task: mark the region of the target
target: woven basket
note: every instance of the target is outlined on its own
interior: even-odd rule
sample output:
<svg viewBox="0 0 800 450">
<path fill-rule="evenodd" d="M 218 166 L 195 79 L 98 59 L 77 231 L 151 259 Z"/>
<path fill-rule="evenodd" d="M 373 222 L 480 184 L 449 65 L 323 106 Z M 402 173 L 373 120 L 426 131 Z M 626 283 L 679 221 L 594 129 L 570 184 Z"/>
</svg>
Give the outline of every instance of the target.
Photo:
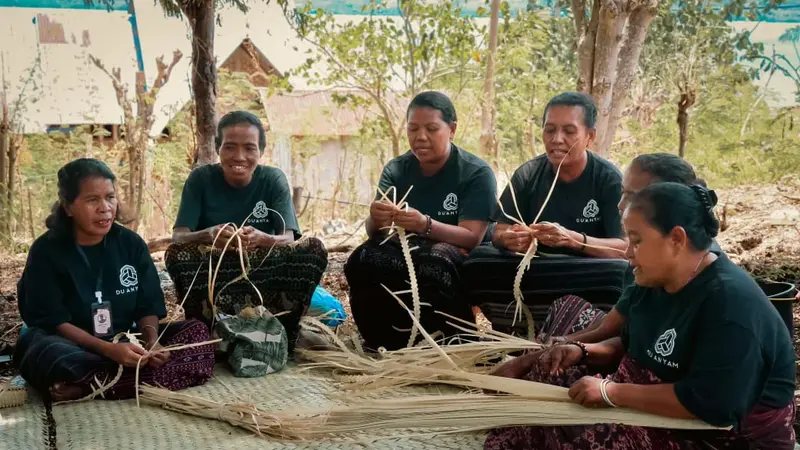
<svg viewBox="0 0 800 450">
<path fill-rule="evenodd" d="M 11 380 L 5 379 L 7 380 L 0 380 L 0 409 L 21 406 L 27 402 L 28 398 L 28 393 L 26 388 L 22 385 L 15 385 Z"/>
</svg>

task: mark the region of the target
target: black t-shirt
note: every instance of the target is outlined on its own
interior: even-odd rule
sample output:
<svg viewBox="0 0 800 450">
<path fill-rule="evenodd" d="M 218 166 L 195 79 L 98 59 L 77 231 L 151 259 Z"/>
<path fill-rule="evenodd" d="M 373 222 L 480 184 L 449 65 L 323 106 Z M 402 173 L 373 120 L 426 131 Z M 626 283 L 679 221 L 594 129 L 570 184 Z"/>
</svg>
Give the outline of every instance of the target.
<svg viewBox="0 0 800 450">
<path fill-rule="evenodd" d="M 653 372 L 665 383 L 675 383 L 675 392 L 682 405 L 699 419 L 716 426 L 737 426 L 756 404 L 781 409 L 793 401 L 795 378 L 795 356 L 789 332 L 776 310 L 752 278 L 727 258 L 719 258 L 676 294 L 668 294 L 664 290 L 633 286 L 626 290 L 616 308 L 627 320 L 621 336 L 628 354 Z"/>
<path fill-rule="evenodd" d="M 618 238 L 623 236 L 621 220 L 617 207 L 621 197 L 622 187 L 622 177 L 620 171 L 608 161 L 587 150 L 587 164 L 582 174 L 576 179 L 568 183 L 558 181 L 550 198 L 538 222 L 558 223 L 568 229 L 597 238 Z M 544 155 L 540 155 L 519 167 L 512 176 L 511 182 L 522 219 L 527 224 L 531 224 L 546 199 L 554 179 L 556 170 Z M 505 188 L 500 198 L 504 210 L 508 214 L 519 219 L 509 187 Z M 564 248 L 552 248 L 540 244 L 539 249 L 545 253 L 575 254 L 571 250 Z M 513 224 L 502 212 L 499 207 L 495 207 L 493 218 L 498 223 Z"/>
<path fill-rule="evenodd" d="M 143 317 L 153 315 L 162 318 L 166 316 L 166 308 L 158 274 L 146 244 L 139 235 L 115 223 L 106 236 L 104 242 L 98 245 L 79 248 L 71 237 L 58 237 L 49 231 L 37 239 L 31 247 L 23 274 L 18 284 L 19 307 L 23 321 L 29 326 L 42 328 L 50 332 L 63 323 L 70 323 L 93 334 L 91 306 L 96 300 L 94 293 L 98 285 L 99 274 L 102 270 L 102 283 L 103 301 L 111 304 L 113 334 L 129 330 L 135 322 Z"/>
<path fill-rule="evenodd" d="M 260 165 L 256 167 L 251 181 L 246 187 L 234 188 L 225 181 L 222 167 L 218 164 L 200 166 L 192 171 L 184 186 L 175 228 L 185 227 L 192 231 L 198 231 L 206 228 L 231 222 L 239 226 L 248 217 L 247 224 L 268 234 L 280 234 L 284 227 L 281 217 L 285 222 L 285 230 L 293 230 L 298 238 L 300 230 L 291 197 L 290 189 L 285 175 L 279 168 Z"/>
<path fill-rule="evenodd" d="M 425 176 L 415 155 L 410 151 L 390 161 L 384 168 L 379 181 L 379 187 L 392 199 L 392 195 L 386 191 L 393 185 L 397 191 L 396 201 L 400 200 L 412 185 L 413 187 L 407 199 L 408 205 L 437 221 L 451 225 L 457 225 L 460 221 L 471 220 L 489 221 L 496 198 L 496 181 L 493 171 L 487 163 L 478 157 L 454 145 L 451 145 L 450 156 L 440 171 L 431 176 Z M 380 193 L 376 193 L 376 200 L 381 198 Z"/>
</svg>

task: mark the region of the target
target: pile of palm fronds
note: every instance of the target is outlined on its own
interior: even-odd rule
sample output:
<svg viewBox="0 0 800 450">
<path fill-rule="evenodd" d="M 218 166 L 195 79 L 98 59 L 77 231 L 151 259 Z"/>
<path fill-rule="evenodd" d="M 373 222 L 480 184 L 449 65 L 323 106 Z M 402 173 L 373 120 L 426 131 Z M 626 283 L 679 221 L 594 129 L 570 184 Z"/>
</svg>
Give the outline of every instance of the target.
<svg viewBox="0 0 800 450">
<path fill-rule="evenodd" d="M 514 353 L 542 349 L 541 344 L 491 330 L 479 331 L 473 325 L 443 313 L 451 320 L 450 324 L 464 333 L 452 339 L 435 342 L 428 340 L 414 347 L 375 353 L 365 353 L 358 344 L 357 336 L 352 338 L 353 349 L 316 318 L 306 317 L 302 319 L 303 327 L 328 337 L 332 348 L 324 350 L 296 350 L 305 361 L 301 366 L 306 369 L 323 369 L 332 370 L 334 379 L 340 381 L 345 389 L 377 389 L 422 384 L 438 383 L 473 388 L 489 388 L 464 375 L 485 375 L 499 362 Z M 432 339 L 421 326 L 419 328 L 424 337 Z"/>
</svg>

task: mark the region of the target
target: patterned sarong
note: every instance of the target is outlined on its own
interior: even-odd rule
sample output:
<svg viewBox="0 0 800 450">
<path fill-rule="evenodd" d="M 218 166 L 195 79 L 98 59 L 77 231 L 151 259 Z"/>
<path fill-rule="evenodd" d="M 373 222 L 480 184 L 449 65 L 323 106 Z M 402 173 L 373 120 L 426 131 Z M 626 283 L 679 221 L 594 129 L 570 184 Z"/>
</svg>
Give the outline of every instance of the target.
<svg viewBox="0 0 800 450">
<path fill-rule="evenodd" d="M 119 365 L 103 356 L 91 352 L 62 337 L 37 328 L 30 328 L 20 337 L 14 356 L 14 363 L 25 380 L 45 397 L 49 397 L 49 389 L 54 383 L 62 382 L 80 386 L 87 396 L 96 387 L 98 381 L 104 384 L 110 382 L 117 374 Z M 139 383 L 160 386 L 173 391 L 203 384 L 212 376 L 215 361 L 214 343 L 170 352 L 170 361 L 157 369 L 141 366 L 139 376 Z M 209 330 L 202 322 L 196 321 L 171 323 L 159 343 L 164 347 L 191 344 L 210 340 Z M 135 368 L 125 368 L 119 381 L 103 394 L 105 399 L 124 399 L 135 397 Z M 159 334 L 165 328 L 162 324 Z"/>
</svg>

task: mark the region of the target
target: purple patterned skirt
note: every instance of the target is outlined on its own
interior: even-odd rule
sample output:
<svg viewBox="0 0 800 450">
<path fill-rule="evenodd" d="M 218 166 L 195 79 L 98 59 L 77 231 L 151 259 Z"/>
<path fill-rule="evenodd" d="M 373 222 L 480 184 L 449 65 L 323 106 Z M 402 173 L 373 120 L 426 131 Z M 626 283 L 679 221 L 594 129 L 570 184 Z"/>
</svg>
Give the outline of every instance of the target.
<svg viewBox="0 0 800 450">
<path fill-rule="evenodd" d="M 634 450 L 687 450 L 716 448 L 737 449 L 793 450 L 795 441 L 793 426 L 795 414 L 795 406 L 794 402 L 781 409 L 776 409 L 757 405 L 742 422 L 740 432 L 726 431 L 693 431 L 650 428 L 613 424 L 601 424 L 589 426 L 541 427 L 514 427 L 491 430 L 483 447 L 487 450 Z M 593 309 L 588 303 L 576 297 L 558 299 L 549 313 L 545 328 L 554 327 L 553 336 L 563 335 L 578 331 L 601 317 L 587 312 Z M 621 362 L 616 372 L 608 377 L 619 383 L 658 384 L 661 380 L 633 359 L 626 356 Z M 578 366 L 569 369 L 559 376 L 552 376 L 536 367 L 523 378 L 527 380 L 568 387 L 585 375 L 593 375 L 586 366 Z"/>
<path fill-rule="evenodd" d="M 88 351 L 61 336 L 50 334 L 39 328 L 30 328 L 20 339 L 13 360 L 27 382 L 45 396 L 49 396 L 49 387 L 58 382 L 64 382 L 82 387 L 85 394 L 91 393 L 93 387 L 97 388 L 97 380 L 107 384 L 117 375 L 119 365 L 104 357 Z M 168 362 L 156 370 L 144 365 L 140 368 L 139 383 L 160 386 L 173 391 L 203 384 L 212 376 L 215 362 L 214 343 L 171 352 Z M 160 342 L 163 347 L 198 343 L 210 340 L 209 328 L 200 321 L 174 322 L 168 327 Z M 135 368 L 125 368 L 119 381 L 103 394 L 105 399 L 124 399 L 135 397 Z"/>
</svg>

